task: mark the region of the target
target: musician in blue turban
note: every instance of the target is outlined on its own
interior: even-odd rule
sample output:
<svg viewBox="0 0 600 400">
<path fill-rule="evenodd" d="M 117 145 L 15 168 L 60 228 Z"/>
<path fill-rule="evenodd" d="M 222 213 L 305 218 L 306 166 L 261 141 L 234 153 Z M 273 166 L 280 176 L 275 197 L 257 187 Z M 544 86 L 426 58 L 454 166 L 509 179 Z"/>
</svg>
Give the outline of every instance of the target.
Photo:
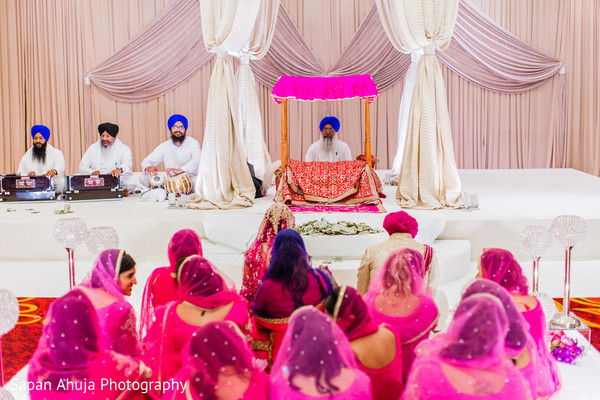
<svg viewBox="0 0 600 400">
<path fill-rule="evenodd" d="M 48 143 L 50 136 L 50 129 L 43 125 L 34 125 L 31 129 L 31 134 L 33 141 L 33 145 L 24 155 L 19 164 L 17 173 L 20 175 L 29 175 L 31 176 L 44 175 L 51 177 L 58 175 L 63 176 L 65 169 L 65 160 L 62 152 Z"/>
<path fill-rule="evenodd" d="M 158 165 L 164 162 L 165 171 L 168 176 L 173 176 L 185 173 L 189 174 L 194 183 L 197 174 L 201 155 L 200 143 L 192 137 L 186 135 L 188 127 L 188 121 L 186 117 L 180 114 L 174 114 L 168 119 L 167 124 L 170 134 L 170 139 L 162 143 L 158 146 L 142 161 L 141 165 L 143 173 L 140 177 L 140 182 L 146 186 L 151 176 L 158 174 L 159 170 Z"/>
<path fill-rule="evenodd" d="M 311 145 L 308 150 L 305 157 L 305 161 L 323 161 L 327 162 L 346 161 L 352 160 L 351 152 L 349 146 L 344 142 L 339 139 L 337 133 L 340 128 L 340 122 L 335 116 L 327 116 L 320 121 L 319 128 L 321 132 L 321 136 L 319 140 Z"/>
</svg>

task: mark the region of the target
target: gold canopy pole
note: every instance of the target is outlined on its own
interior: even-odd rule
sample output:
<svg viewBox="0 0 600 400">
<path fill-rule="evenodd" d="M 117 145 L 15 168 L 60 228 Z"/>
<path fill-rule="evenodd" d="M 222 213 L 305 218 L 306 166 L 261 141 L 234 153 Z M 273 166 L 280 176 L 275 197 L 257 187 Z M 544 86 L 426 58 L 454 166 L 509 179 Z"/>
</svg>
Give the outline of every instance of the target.
<svg viewBox="0 0 600 400">
<path fill-rule="evenodd" d="M 365 98 L 365 144 L 364 144 L 366 156 L 366 162 L 369 167 L 372 167 L 371 145 L 370 138 L 370 119 L 369 102 L 369 98 Z"/>
<path fill-rule="evenodd" d="M 287 129 L 288 125 L 287 120 L 287 99 L 282 99 L 281 102 L 281 173 L 283 177 L 285 170 L 288 152 L 288 144 Z"/>
</svg>

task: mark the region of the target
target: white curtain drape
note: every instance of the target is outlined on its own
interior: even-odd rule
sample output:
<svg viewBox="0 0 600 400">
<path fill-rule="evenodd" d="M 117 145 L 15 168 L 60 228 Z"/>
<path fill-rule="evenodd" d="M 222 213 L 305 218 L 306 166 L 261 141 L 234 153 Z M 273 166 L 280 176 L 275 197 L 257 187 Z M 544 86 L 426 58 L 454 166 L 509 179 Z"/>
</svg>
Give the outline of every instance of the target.
<svg viewBox="0 0 600 400">
<path fill-rule="evenodd" d="M 201 209 L 247 207 L 253 204 L 255 190 L 247 164 L 238 116 L 238 94 L 231 60 L 229 54 L 239 54 L 247 51 L 260 7 L 260 0 L 200 0 L 203 37 L 207 51 L 217 53 L 217 58 L 212 72 L 207 102 L 207 113 L 202 152 L 196 185 L 196 194 L 188 198 L 188 207 Z"/>
<path fill-rule="evenodd" d="M 405 143 L 401 158 L 397 153 L 396 158 L 401 160 L 397 193 L 398 204 L 405 208 L 418 208 L 435 209 L 449 207 L 459 207 L 461 186 L 455 161 L 444 81 L 439 63 L 435 55 L 436 50 L 443 50 L 447 48 L 451 40 L 458 12 L 458 0 L 376 0 L 378 11 L 383 27 L 395 48 L 399 51 L 407 53 L 424 52 L 418 63 L 412 62 L 410 69 L 416 69 L 416 77 L 413 85 L 409 84 L 404 94 L 408 96 L 412 93 L 412 99 L 405 101 L 404 97 L 399 113 L 399 144 Z M 408 109 L 408 116 L 401 114 Z M 406 125 L 405 132 L 403 126 L 403 120 Z"/>
<path fill-rule="evenodd" d="M 263 58 L 270 46 L 275 28 L 279 8 L 280 0 L 260 0 L 260 7 L 248 47 L 243 49 L 237 56 L 241 59 L 236 75 L 237 86 L 239 91 L 238 104 L 238 115 L 242 138 L 248 162 L 253 165 L 257 178 L 264 179 L 265 166 L 271 163 L 271 159 L 264 138 L 262 120 L 253 72 L 250 66 L 250 60 L 255 60 Z"/>
</svg>

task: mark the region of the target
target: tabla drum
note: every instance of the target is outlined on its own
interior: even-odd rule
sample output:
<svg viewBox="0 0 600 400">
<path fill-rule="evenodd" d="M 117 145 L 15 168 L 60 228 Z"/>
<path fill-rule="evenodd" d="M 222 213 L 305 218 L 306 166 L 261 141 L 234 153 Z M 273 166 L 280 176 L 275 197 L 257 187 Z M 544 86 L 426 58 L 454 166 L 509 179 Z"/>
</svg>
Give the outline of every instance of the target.
<svg viewBox="0 0 600 400">
<path fill-rule="evenodd" d="M 193 184 L 192 180 L 188 173 L 184 173 L 186 172 L 170 177 L 166 178 L 165 188 L 168 193 L 173 193 L 177 195 L 185 194 L 189 194 L 192 192 Z"/>
<path fill-rule="evenodd" d="M 163 176 L 159 174 L 151 176 L 148 182 L 148 187 L 152 189 L 157 188 L 163 188 L 165 184 L 165 180 L 164 176 Z"/>
</svg>

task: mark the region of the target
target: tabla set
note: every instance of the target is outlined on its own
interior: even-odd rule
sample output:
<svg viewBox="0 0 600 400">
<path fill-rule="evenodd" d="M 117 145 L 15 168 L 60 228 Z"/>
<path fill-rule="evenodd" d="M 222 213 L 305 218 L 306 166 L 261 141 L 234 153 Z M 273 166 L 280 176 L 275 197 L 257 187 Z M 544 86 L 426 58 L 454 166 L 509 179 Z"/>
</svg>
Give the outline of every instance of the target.
<svg viewBox="0 0 600 400">
<path fill-rule="evenodd" d="M 191 178 L 188 173 L 183 173 L 172 176 L 165 176 L 160 174 L 154 175 L 151 177 L 148 183 L 148 187 L 153 189 L 156 188 L 164 188 L 167 193 L 172 193 L 176 195 L 186 195 L 192 193 L 193 183 Z"/>
</svg>

